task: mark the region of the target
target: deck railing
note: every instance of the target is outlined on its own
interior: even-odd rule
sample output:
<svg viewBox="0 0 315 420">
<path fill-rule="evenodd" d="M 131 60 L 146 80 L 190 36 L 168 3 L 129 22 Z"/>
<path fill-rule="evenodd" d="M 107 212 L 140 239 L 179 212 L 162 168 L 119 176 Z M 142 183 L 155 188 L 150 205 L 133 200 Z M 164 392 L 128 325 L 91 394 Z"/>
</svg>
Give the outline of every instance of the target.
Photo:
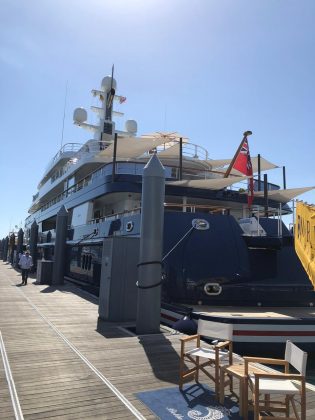
<svg viewBox="0 0 315 420">
<path fill-rule="evenodd" d="M 45 171 L 47 173 L 60 158 L 64 153 L 71 152 L 75 153 L 79 151 L 82 146 L 82 144 L 80 143 L 66 143 L 66 144 L 61 147 L 61 148 L 51 160 L 48 164 Z"/>
<path fill-rule="evenodd" d="M 107 176 L 112 174 L 112 162 L 98 169 L 87 176 L 74 185 L 69 188 L 53 198 L 53 199 L 44 204 L 41 208 L 41 212 L 61 201 L 66 197 L 86 187 L 92 183 L 95 179 L 101 176 Z M 118 174 L 135 175 L 142 176 L 144 167 L 147 163 L 133 162 L 116 162 L 116 168 L 115 173 Z M 192 170 L 187 175 L 184 171 L 184 178 L 189 179 L 206 179 L 206 172 L 210 173 L 212 171 L 203 171 L 196 171 L 195 175 Z M 174 166 L 170 167 L 165 166 L 166 174 L 166 179 L 178 179 L 179 168 Z"/>
</svg>

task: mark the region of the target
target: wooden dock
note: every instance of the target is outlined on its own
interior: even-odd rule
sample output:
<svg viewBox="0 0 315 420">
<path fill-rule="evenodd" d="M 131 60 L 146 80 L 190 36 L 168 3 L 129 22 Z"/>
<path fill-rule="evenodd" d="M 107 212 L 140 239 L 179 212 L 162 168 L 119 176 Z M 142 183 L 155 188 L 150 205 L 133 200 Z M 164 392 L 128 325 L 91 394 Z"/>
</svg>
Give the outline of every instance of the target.
<svg viewBox="0 0 315 420">
<path fill-rule="evenodd" d="M 22 277 L 10 265 L 0 262 L 0 330 L 2 338 L 0 365 L 0 419 L 114 419 L 125 418 L 153 419 L 158 418 L 135 396 L 136 392 L 175 386 L 178 384 L 179 354 L 180 343 L 178 335 L 169 333 L 137 337 L 132 336 L 124 329 L 124 325 L 102 322 L 98 324 L 98 312 L 97 299 L 69 284 L 57 288 L 43 285 L 35 285 L 33 279 L 29 279 L 27 286 L 19 286 Z M 308 386 L 307 399 L 307 420 L 315 419 L 315 388 Z M 8 384 L 8 365 L 12 376 Z"/>
</svg>

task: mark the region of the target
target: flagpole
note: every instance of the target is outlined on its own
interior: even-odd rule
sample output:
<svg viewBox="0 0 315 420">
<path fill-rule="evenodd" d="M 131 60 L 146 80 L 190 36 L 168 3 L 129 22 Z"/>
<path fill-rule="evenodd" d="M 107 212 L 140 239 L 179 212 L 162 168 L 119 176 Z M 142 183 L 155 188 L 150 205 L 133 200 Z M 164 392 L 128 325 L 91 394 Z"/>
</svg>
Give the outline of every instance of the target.
<svg viewBox="0 0 315 420">
<path fill-rule="evenodd" d="M 224 175 L 224 178 L 226 178 L 229 176 L 235 162 L 237 157 L 239 154 L 241 149 L 244 142 L 250 134 L 251 136 L 252 134 L 252 132 L 248 130 L 243 133 L 243 138 L 232 160 L 227 170 Z"/>
</svg>

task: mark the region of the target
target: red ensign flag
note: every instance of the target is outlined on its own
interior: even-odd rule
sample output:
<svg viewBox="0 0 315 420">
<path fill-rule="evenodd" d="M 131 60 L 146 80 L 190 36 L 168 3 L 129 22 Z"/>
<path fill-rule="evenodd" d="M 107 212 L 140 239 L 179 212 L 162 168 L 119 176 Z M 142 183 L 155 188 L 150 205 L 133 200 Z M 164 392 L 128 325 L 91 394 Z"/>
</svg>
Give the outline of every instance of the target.
<svg viewBox="0 0 315 420">
<path fill-rule="evenodd" d="M 252 177 L 248 179 L 248 207 L 251 208 L 253 200 L 254 194 L 253 173 L 251 160 L 247 138 L 246 138 L 243 143 L 241 147 L 241 149 L 234 163 L 233 168 L 237 170 L 247 176 L 248 176 Z"/>
</svg>

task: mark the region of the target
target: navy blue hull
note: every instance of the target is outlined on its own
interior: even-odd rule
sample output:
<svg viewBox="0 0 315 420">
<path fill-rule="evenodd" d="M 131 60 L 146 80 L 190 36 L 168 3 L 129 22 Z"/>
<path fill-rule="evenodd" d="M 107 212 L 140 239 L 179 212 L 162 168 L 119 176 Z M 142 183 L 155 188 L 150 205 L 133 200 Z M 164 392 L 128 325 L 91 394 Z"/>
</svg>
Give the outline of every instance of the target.
<svg viewBox="0 0 315 420">
<path fill-rule="evenodd" d="M 284 229 L 285 236 L 282 240 L 281 247 L 275 246 L 274 236 L 270 236 L 269 246 L 267 237 L 262 247 L 249 247 L 236 220 L 232 216 L 206 215 L 198 214 L 210 223 L 210 229 L 205 231 L 193 231 L 189 237 L 175 249 L 173 253 L 165 260 L 165 268 L 166 280 L 164 285 L 165 297 L 170 301 L 188 304 L 262 306 L 305 306 L 315 301 L 315 295 L 311 284 L 304 270 L 295 253 L 291 233 Z M 175 212 L 165 216 L 165 232 L 172 231 L 172 235 L 165 234 L 164 249 L 168 250 L 182 237 L 193 215 L 185 213 L 178 217 Z M 204 290 L 206 283 L 217 283 L 222 288 L 220 294 L 207 295 Z M 272 231 L 275 220 L 269 222 Z M 268 227 L 266 222 L 265 229 L 268 233 Z"/>
<path fill-rule="evenodd" d="M 295 253 L 292 235 L 283 224 L 283 237 L 279 248 L 279 238 L 275 241 L 275 226 L 278 221 L 271 219 L 260 220 L 270 238 L 265 237 L 262 244 L 251 247 L 234 217 L 226 215 L 216 215 L 199 213 L 165 212 L 164 225 L 164 256 L 173 248 L 175 249 L 163 260 L 163 301 L 187 304 L 259 306 L 307 306 L 315 302 L 315 293 L 309 280 Z M 67 275 L 75 279 L 94 293 L 98 293 L 100 279 L 102 252 L 102 238 L 112 235 L 139 235 L 140 225 L 140 213 L 109 222 L 86 226 L 71 233 L 74 239 L 68 249 Z M 204 231 L 194 229 L 181 241 L 192 225 L 192 219 L 202 218 L 208 221 L 210 228 Z M 99 239 L 99 243 L 85 241 L 85 244 L 79 239 L 92 233 L 95 228 L 99 234 L 93 236 L 93 242 Z M 205 287 L 208 283 L 219 285 L 218 293 L 206 293 Z M 134 226 L 132 232 L 127 232 L 126 227 L 130 220 Z"/>
</svg>

